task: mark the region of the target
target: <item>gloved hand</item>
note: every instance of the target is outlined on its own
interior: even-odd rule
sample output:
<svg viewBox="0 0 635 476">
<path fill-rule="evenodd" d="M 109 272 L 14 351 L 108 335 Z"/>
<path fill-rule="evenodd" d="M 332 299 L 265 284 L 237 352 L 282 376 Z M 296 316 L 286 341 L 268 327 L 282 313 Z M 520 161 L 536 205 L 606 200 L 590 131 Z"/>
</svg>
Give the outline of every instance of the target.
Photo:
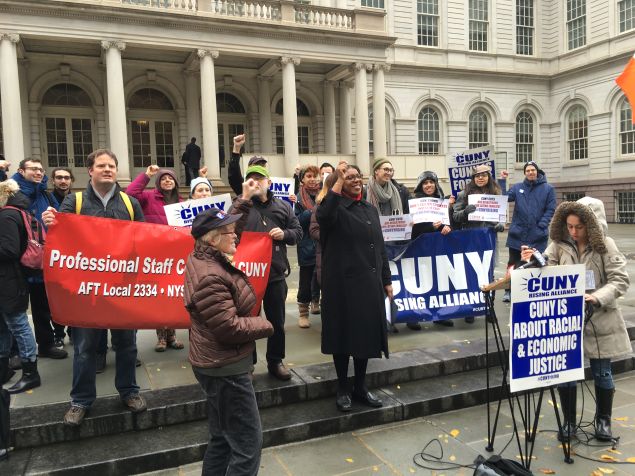
<svg viewBox="0 0 635 476">
<path fill-rule="evenodd" d="M 505 229 L 505 225 L 502 223 L 498 223 L 494 228 L 495 231 L 498 232 L 503 232 Z"/>
<path fill-rule="evenodd" d="M 474 213 L 472 212 L 476 211 L 476 207 L 477 206 L 469 204 L 471 205 L 467 205 L 464 209 L 464 212 L 467 214 Z"/>
</svg>

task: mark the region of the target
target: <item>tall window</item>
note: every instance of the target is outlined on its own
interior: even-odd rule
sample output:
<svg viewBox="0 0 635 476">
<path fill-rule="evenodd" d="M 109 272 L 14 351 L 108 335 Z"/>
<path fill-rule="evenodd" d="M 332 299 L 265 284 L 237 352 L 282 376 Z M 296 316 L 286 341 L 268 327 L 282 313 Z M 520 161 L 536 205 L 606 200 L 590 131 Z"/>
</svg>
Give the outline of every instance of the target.
<svg viewBox="0 0 635 476">
<path fill-rule="evenodd" d="M 620 28 L 620 32 L 624 32 L 635 28 L 635 0 L 620 0 L 618 6 L 619 4 Z"/>
<path fill-rule="evenodd" d="M 635 154 L 635 127 L 632 122 L 632 110 L 627 100 L 623 99 L 621 104 L 620 111 L 620 133 L 621 155 Z"/>
<path fill-rule="evenodd" d="M 487 51 L 488 47 L 488 0 L 469 0 L 469 49 L 473 51 Z"/>
<path fill-rule="evenodd" d="M 489 125 L 487 113 L 482 109 L 476 109 L 469 115 L 469 147 L 470 149 L 484 146 L 489 144 Z"/>
<path fill-rule="evenodd" d="M 523 111 L 518 114 L 516 118 L 516 131 L 515 138 L 516 144 L 516 163 L 525 163 L 534 160 L 534 123 L 533 118 L 529 112 Z"/>
<path fill-rule="evenodd" d="M 568 119 L 568 131 L 567 135 L 568 139 L 568 154 L 570 160 L 582 160 L 588 158 L 588 123 L 585 109 L 581 106 L 576 106 L 569 112 Z"/>
<path fill-rule="evenodd" d="M 361 0 L 361 6 L 366 7 L 380 8 L 383 9 L 384 7 L 384 0 Z"/>
<path fill-rule="evenodd" d="M 567 27 L 568 49 L 570 50 L 586 45 L 586 0 L 567 0 Z"/>
<path fill-rule="evenodd" d="M 516 53 L 520 55 L 533 55 L 534 31 L 534 0 L 516 0 Z"/>
<path fill-rule="evenodd" d="M 432 107 L 425 107 L 419 112 L 418 119 L 418 153 L 421 155 L 436 155 L 440 153 L 440 126 L 439 115 Z"/>
<path fill-rule="evenodd" d="M 418 45 L 427 46 L 438 46 L 438 27 L 439 21 L 438 0 L 417 0 L 418 43 Z"/>
<path fill-rule="evenodd" d="M 310 142 L 311 128 L 309 127 L 310 121 L 310 111 L 304 102 L 296 98 L 296 107 L 298 119 L 298 150 L 300 154 L 306 154 L 310 153 Z M 281 125 L 276 125 L 275 130 L 276 153 L 280 154 L 284 154 L 284 127 Z M 281 98 L 276 105 L 275 109 L 275 113 L 279 115 L 283 115 L 283 101 Z"/>
</svg>

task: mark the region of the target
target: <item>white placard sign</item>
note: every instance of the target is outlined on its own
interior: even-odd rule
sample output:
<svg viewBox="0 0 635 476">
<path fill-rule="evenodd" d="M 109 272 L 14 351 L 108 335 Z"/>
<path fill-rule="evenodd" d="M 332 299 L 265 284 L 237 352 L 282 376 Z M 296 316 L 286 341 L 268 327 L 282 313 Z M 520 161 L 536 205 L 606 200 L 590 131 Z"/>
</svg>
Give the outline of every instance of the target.
<svg viewBox="0 0 635 476">
<path fill-rule="evenodd" d="M 519 270 L 511 271 L 511 316 L 509 356 L 510 362 L 510 391 L 515 392 L 554 385 L 584 379 L 583 331 L 584 323 L 585 265 L 579 264 Z"/>
<path fill-rule="evenodd" d="M 295 182 L 294 178 L 270 177 L 271 185 L 269 189 L 274 195 L 276 197 L 289 202 L 292 207 L 294 206 L 293 202 L 289 198 L 290 194 L 294 194 Z"/>
<path fill-rule="evenodd" d="M 445 199 L 429 197 L 409 199 L 409 208 L 414 224 L 432 222 L 432 223 L 440 221 L 446 225 L 450 225 L 449 214 L 449 201 Z"/>
<path fill-rule="evenodd" d="M 403 215 L 380 216 L 380 220 L 384 241 L 399 241 L 411 239 L 412 231 L 412 217 L 408 214 Z"/>
<path fill-rule="evenodd" d="M 203 211 L 214 207 L 227 212 L 232 204 L 230 193 L 218 195 L 194 200 L 190 200 L 164 206 L 167 220 L 169 225 L 174 226 L 191 226 L 193 221 L 197 214 Z"/>
<path fill-rule="evenodd" d="M 507 218 L 508 199 L 507 195 L 470 194 L 472 195 L 468 195 L 468 205 L 476 205 L 476 210 L 468 215 L 468 221 L 483 221 L 505 223 Z"/>
</svg>

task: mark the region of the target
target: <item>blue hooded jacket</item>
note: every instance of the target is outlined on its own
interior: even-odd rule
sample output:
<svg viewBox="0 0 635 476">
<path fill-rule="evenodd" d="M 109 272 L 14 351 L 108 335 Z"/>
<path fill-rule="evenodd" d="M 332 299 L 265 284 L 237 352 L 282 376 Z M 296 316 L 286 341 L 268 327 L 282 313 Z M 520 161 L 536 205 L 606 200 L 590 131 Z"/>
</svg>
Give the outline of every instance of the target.
<svg viewBox="0 0 635 476">
<path fill-rule="evenodd" d="M 50 206 L 56 209 L 59 209 L 59 204 L 53 195 L 47 191 L 47 187 L 48 177 L 45 175 L 40 183 L 31 182 L 25 179 L 21 174 L 16 172 L 12 177 L 18 184 L 22 193 L 29 199 L 30 204 L 27 210 L 43 224 L 42 219 L 42 213 Z"/>
<path fill-rule="evenodd" d="M 548 183 L 544 174 L 539 172 L 537 180 L 532 182 L 526 179 L 512 186 L 507 193 L 510 202 L 516 202 L 506 244 L 507 247 L 520 250 L 522 245 L 531 246 L 544 253 L 548 243 L 549 225 L 556 209 L 556 197 L 554 188 Z"/>
</svg>

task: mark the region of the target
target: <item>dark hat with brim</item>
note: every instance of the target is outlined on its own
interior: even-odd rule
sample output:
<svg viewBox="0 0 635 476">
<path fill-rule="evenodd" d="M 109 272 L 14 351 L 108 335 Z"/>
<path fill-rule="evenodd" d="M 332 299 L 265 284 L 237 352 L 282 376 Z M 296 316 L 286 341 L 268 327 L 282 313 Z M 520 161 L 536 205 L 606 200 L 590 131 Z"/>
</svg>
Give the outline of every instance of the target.
<svg viewBox="0 0 635 476">
<path fill-rule="evenodd" d="M 194 238 L 200 238 L 210 231 L 220 227 L 228 225 L 235 222 L 241 218 L 242 214 L 228 214 L 217 208 L 211 208 L 199 214 L 194 219 L 191 229 L 191 233 Z"/>
<path fill-rule="evenodd" d="M 248 163 L 248 167 L 252 166 L 253 165 L 263 165 L 267 164 L 267 159 L 261 156 L 253 156 L 249 159 Z"/>
</svg>

